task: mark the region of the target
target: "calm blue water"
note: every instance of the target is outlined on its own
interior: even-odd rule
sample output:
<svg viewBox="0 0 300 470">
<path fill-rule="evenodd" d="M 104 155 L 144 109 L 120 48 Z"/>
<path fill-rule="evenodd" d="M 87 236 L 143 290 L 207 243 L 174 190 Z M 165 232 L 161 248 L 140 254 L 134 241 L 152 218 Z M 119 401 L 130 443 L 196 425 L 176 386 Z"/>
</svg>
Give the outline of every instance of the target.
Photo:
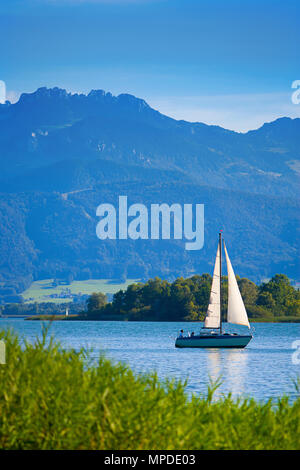
<svg viewBox="0 0 300 470">
<path fill-rule="evenodd" d="M 198 332 L 202 325 L 198 323 L 193 324 L 144 322 L 65 322 L 55 321 L 50 330 L 65 348 L 93 347 L 93 355 L 96 359 L 104 350 L 106 356 L 116 361 L 123 361 L 139 372 L 156 370 L 161 378 L 188 379 L 187 391 L 198 394 L 206 392 L 210 377 L 215 380 L 222 375 L 223 383 L 216 396 L 231 391 L 234 396 L 248 396 L 261 400 L 288 394 L 293 398 L 297 397 L 293 381 L 300 373 L 300 365 L 293 363 L 292 355 L 296 356 L 292 343 L 300 338 L 300 324 L 254 324 L 254 337 L 245 350 L 231 349 L 178 349 L 174 347 L 174 341 L 179 329 Z M 24 337 L 32 342 L 41 332 L 41 321 L 26 321 L 22 319 L 0 319 L 0 329 L 12 327 Z M 229 326 L 226 331 L 244 332 L 243 327 Z"/>
</svg>

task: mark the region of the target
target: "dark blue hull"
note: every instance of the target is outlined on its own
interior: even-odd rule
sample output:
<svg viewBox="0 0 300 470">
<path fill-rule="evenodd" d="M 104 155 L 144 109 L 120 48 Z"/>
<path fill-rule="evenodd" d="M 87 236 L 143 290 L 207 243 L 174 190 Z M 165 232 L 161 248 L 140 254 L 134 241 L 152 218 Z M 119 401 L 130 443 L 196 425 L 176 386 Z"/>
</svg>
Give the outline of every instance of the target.
<svg viewBox="0 0 300 470">
<path fill-rule="evenodd" d="M 189 337 L 177 338 L 175 343 L 175 347 L 182 348 L 244 348 L 249 343 L 252 338 L 252 335 L 223 334 L 215 334 L 207 335 L 206 334 L 202 335 Z"/>
</svg>

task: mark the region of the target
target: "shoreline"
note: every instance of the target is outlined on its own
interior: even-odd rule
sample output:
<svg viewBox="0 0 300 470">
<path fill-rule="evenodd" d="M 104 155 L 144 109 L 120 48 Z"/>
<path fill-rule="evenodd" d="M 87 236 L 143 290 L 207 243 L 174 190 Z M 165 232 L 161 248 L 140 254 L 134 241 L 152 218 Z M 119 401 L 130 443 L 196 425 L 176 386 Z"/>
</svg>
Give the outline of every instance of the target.
<svg viewBox="0 0 300 470">
<path fill-rule="evenodd" d="M 37 321 L 87 321 L 96 322 L 110 321 L 135 322 L 146 322 L 169 323 L 178 323 L 178 321 L 164 320 L 150 319 L 136 320 L 125 318 L 110 318 L 106 317 L 101 319 L 97 319 L 85 318 L 79 315 L 75 315 L 70 316 L 56 315 L 51 316 L 47 315 L 40 315 L 28 317 L 25 317 L 24 320 Z M 300 318 L 290 317 L 292 318 L 284 317 L 285 318 L 279 317 L 273 320 L 267 319 L 250 319 L 250 323 L 296 323 L 300 323 Z M 195 321 L 187 320 L 182 320 L 182 323 L 203 323 L 203 320 L 193 320 Z M 6 317 L 7 320 L 10 317 Z"/>
</svg>

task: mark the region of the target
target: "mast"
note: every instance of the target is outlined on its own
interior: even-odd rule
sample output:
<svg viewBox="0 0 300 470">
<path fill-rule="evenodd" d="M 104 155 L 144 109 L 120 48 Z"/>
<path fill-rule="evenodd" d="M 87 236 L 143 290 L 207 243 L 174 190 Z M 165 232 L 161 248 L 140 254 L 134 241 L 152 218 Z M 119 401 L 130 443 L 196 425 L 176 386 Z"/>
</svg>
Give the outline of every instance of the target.
<svg viewBox="0 0 300 470">
<path fill-rule="evenodd" d="M 220 231 L 219 234 L 219 252 L 220 270 L 220 334 L 222 334 L 222 231 Z"/>
</svg>

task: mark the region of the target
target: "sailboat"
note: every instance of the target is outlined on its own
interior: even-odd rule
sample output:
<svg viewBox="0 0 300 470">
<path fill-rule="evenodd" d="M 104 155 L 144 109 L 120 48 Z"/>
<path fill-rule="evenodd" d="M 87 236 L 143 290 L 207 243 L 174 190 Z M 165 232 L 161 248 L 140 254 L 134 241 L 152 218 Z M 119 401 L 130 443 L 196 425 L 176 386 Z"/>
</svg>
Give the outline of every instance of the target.
<svg viewBox="0 0 300 470">
<path fill-rule="evenodd" d="M 204 327 L 201 329 L 200 334 L 186 337 L 180 335 L 175 342 L 175 346 L 179 348 L 191 347 L 198 348 L 245 348 L 252 338 L 251 333 L 243 335 L 235 333 L 227 333 L 223 330 L 221 310 L 222 300 L 222 231 L 219 234 L 219 240 L 214 269 L 209 303 L 204 323 Z M 227 322 L 229 323 L 247 326 L 250 331 L 250 326 L 246 310 L 244 304 L 228 254 L 224 240 L 224 248 L 227 266 L 228 280 L 228 299 Z"/>
</svg>

